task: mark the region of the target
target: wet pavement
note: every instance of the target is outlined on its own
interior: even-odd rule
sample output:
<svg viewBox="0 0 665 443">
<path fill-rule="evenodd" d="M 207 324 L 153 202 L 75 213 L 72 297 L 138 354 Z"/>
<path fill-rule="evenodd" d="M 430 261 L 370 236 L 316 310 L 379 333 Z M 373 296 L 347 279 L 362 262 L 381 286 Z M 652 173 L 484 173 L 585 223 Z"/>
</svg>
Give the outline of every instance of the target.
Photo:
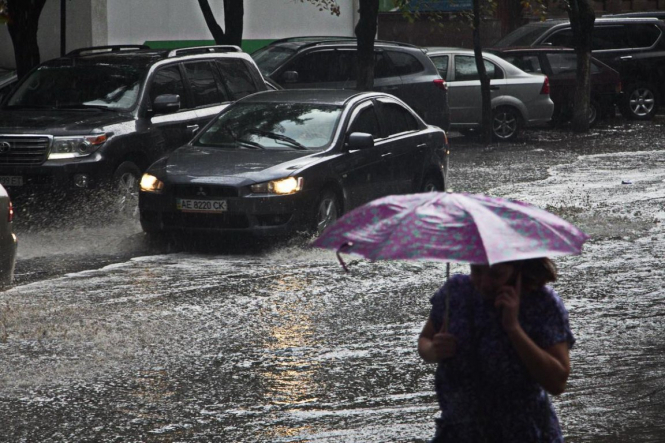
<svg viewBox="0 0 665 443">
<path fill-rule="evenodd" d="M 444 281 L 444 263 L 351 261 L 349 274 L 344 273 L 331 252 L 308 249 L 304 238 L 278 244 L 223 247 L 191 248 L 147 244 L 135 222 L 113 227 L 75 223 L 66 231 L 20 226 L 17 286 L 0 294 L 0 441 L 17 442 L 107 441 L 132 442 L 220 441 L 323 442 L 422 442 L 431 436 L 437 408 L 433 392 L 433 366 L 422 363 L 416 354 L 416 338 L 428 314 L 430 294 Z M 451 174 L 455 191 L 481 192 L 528 201 L 559 214 L 582 227 L 592 237 L 581 256 L 556 259 L 561 279 L 554 285 L 568 307 L 577 343 L 571 354 L 573 369 L 567 392 L 554 400 L 568 442 L 659 442 L 665 440 L 665 339 L 661 338 L 665 319 L 662 258 L 665 254 L 665 125 L 657 122 L 602 126 L 585 136 L 572 136 L 562 131 L 533 131 L 521 143 L 483 147 L 467 139 L 452 138 Z M 467 272 L 467 266 L 455 265 L 452 272 Z"/>
</svg>

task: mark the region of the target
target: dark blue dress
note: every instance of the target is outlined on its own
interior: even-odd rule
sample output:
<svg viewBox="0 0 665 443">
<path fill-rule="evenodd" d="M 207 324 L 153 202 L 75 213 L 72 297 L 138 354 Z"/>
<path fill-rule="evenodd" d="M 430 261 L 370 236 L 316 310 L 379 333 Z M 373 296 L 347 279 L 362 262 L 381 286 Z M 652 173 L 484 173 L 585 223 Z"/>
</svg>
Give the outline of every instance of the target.
<svg viewBox="0 0 665 443">
<path fill-rule="evenodd" d="M 462 443 L 467 442 L 564 442 L 558 420 L 547 393 L 531 378 L 502 328 L 500 314 L 491 301 L 486 300 L 473 288 L 469 275 L 455 275 L 431 298 L 432 308 L 430 317 L 437 331 L 441 328 L 445 307 L 445 290 L 450 289 L 450 315 L 449 332 L 457 338 L 457 352 L 455 356 L 438 364 L 435 379 L 435 386 L 442 415 L 438 420 L 437 441 Z M 526 334 L 541 348 L 545 349 L 565 341 L 571 348 L 575 340 L 569 327 L 568 314 L 559 296 L 548 286 L 540 290 L 521 296 L 519 321 Z"/>
</svg>

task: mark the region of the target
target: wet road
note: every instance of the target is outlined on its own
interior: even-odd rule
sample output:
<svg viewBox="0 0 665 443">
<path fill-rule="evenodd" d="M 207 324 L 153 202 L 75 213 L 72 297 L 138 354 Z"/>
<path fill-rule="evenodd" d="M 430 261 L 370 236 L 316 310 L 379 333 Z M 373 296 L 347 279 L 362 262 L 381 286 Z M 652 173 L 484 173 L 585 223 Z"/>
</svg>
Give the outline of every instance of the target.
<svg viewBox="0 0 665 443">
<path fill-rule="evenodd" d="M 343 273 L 332 253 L 307 249 L 305 238 L 275 245 L 182 251 L 146 244 L 134 223 L 109 227 L 78 224 L 65 234 L 41 228 L 21 231 L 17 286 L 0 294 L 0 441 L 119 441 L 421 442 L 432 435 L 432 423 L 437 409 L 432 387 L 434 367 L 421 362 L 415 351 L 416 337 L 429 311 L 428 296 L 443 282 L 444 264 L 352 261 L 350 274 Z M 665 126 L 660 122 L 601 128 L 586 136 L 574 137 L 562 132 L 534 132 L 521 144 L 484 148 L 462 140 L 453 140 L 452 173 L 455 190 L 486 193 L 525 200 L 556 212 L 579 225 L 592 236 L 581 256 L 557 259 L 561 277 L 555 286 L 570 310 L 572 327 L 578 341 L 571 354 L 573 369 L 567 392 L 554 400 L 568 442 L 659 442 L 665 440 L 665 340 L 662 336 L 665 318 L 662 259 L 665 253 Z M 468 272 L 465 266 L 453 266 L 453 272 Z"/>
</svg>

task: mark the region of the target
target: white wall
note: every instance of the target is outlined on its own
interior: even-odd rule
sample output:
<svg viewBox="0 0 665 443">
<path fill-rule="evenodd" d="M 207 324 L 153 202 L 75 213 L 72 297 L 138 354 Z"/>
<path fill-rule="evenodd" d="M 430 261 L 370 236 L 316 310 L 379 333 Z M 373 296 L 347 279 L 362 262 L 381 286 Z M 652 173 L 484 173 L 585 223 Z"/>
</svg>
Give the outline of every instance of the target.
<svg viewBox="0 0 665 443">
<path fill-rule="evenodd" d="M 108 44 L 142 43 L 148 40 L 211 40 L 212 36 L 208 30 L 198 4 L 197 0 L 108 0 Z M 317 7 L 306 1 L 302 3 L 298 0 L 245 0 L 245 6 L 243 39 L 271 39 L 291 36 L 318 35 L 353 36 L 355 10 L 353 6 L 354 0 L 339 0 L 342 12 L 339 17 L 332 15 L 327 11 L 319 11 Z M 219 24 L 224 27 L 223 0 L 209 0 L 212 10 L 216 13 Z"/>
<path fill-rule="evenodd" d="M 204 20 L 197 0 L 67 0 L 67 51 L 88 46 L 122 44 L 141 44 L 146 41 L 165 40 L 213 40 Z M 244 0 L 245 9 L 243 39 L 273 39 L 294 36 L 317 35 L 354 36 L 354 25 L 357 20 L 357 0 L 338 0 L 341 10 L 340 17 L 331 15 L 329 11 L 319 11 L 317 7 L 306 0 Z M 47 0 L 40 19 L 38 39 L 42 61 L 60 56 L 60 0 Z M 0 25 L 0 67 L 15 67 L 12 43 L 6 25 Z M 224 28 L 223 11 L 223 0 L 209 0 L 211 7 L 217 14 L 220 25 Z"/>
</svg>

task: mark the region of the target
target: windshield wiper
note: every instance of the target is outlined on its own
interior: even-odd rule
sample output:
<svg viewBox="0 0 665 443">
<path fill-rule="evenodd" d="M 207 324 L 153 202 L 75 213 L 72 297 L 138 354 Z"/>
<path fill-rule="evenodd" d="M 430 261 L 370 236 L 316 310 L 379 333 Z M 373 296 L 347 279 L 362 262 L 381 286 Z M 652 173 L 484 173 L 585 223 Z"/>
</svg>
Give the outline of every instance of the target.
<svg viewBox="0 0 665 443">
<path fill-rule="evenodd" d="M 284 142 L 288 144 L 295 149 L 304 150 L 308 149 L 303 145 L 294 139 L 290 137 L 272 132 L 259 129 L 249 128 L 244 130 L 244 133 L 256 134 L 264 137 Z"/>
<path fill-rule="evenodd" d="M 90 109 L 103 110 L 107 111 L 112 109 L 111 108 L 107 106 L 101 105 L 93 105 L 81 103 L 76 103 L 78 104 L 70 104 L 60 105 L 55 108 L 56 109 Z"/>
</svg>

